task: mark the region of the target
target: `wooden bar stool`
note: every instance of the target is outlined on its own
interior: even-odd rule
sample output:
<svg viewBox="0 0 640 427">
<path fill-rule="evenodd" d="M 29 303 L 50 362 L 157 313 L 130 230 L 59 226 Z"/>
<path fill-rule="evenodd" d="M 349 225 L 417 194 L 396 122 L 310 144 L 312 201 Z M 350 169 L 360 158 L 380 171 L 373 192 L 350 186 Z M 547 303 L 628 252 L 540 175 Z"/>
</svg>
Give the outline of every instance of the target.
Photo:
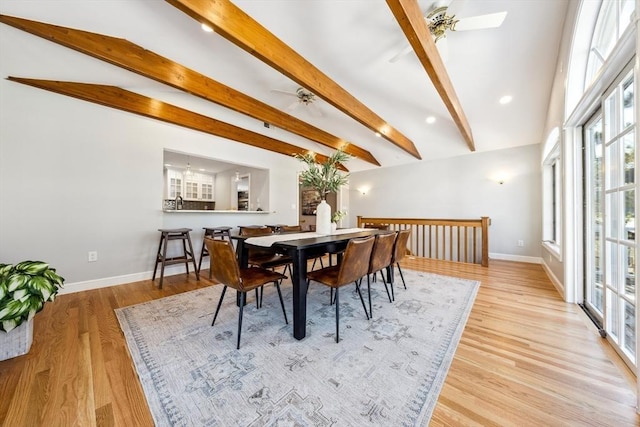
<svg viewBox="0 0 640 427">
<path fill-rule="evenodd" d="M 164 272 L 165 266 L 170 265 L 184 263 L 185 265 L 187 274 L 189 274 L 189 261 L 193 262 L 194 271 L 196 275 L 197 280 L 199 280 L 199 272 L 196 266 L 194 253 L 190 236 L 191 228 L 180 228 L 176 229 L 158 229 L 161 233 L 160 241 L 153 274 L 152 281 L 155 281 L 158 264 L 161 264 L 161 270 L 159 288 L 162 289 Z M 168 242 L 171 240 L 182 240 L 183 255 L 169 258 L 166 257 Z"/>
<path fill-rule="evenodd" d="M 203 238 L 202 248 L 201 250 L 198 267 L 198 272 L 200 272 L 201 268 L 202 261 L 205 256 L 210 256 L 205 243 L 205 239 L 208 237 L 214 239 L 219 238 L 223 240 L 226 236 L 229 241 L 232 241 L 230 231 L 233 228 L 229 226 L 220 226 L 218 227 L 202 227 L 205 231 Z M 212 272 L 210 267 L 209 274 L 209 279 L 212 280 Z"/>
</svg>

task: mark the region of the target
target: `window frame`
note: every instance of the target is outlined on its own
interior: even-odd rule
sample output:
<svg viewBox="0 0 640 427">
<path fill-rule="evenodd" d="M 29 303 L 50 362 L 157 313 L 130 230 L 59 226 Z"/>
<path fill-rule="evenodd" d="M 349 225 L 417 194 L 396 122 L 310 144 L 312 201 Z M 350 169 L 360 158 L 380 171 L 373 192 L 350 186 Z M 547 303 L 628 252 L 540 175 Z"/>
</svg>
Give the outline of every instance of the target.
<svg viewBox="0 0 640 427">
<path fill-rule="evenodd" d="M 546 146 L 551 147 L 542 164 L 543 174 L 543 234 L 542 244 L 558 261 L 562 261 L 563 221 L 562 193 L 564 188 L 560 138 L 559 130 L 556 128 L 548 135 Z"/>
</svg>

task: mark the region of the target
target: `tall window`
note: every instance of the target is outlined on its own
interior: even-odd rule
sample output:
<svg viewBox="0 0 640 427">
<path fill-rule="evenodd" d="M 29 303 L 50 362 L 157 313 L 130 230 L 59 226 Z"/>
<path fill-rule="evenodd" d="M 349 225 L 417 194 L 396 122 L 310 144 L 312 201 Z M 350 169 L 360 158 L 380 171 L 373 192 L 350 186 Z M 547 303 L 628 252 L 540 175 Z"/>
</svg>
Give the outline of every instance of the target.
<svg viewBox="0 0 640 427">
<path fill-rule="evenodd" d="M 615 46 L 617 42 L 630 23 L 631 15 L 635 8 L 635 0 L 620 0 L 616 1 L 603 1 L 601 4 L 589 51 L 584 87 L 588 87 L 594 80 Z"/>
<path fill-rule="evenodd" d="M 548 136 L 545 148 L 548 153 L 545 158 L 543 164 L 543 240 L 546 247 L 560 259 L 561 255 L 562 219 L 561 215 L 562 209 L 562 168 L 560 158 L 560 150 L 559 131 L 555 127 Z"/>
<path fill-rule="evenodd" d="M 567 276 L 583 277 L 582 293 L 578 289 L 575 295 L 601 327 L 601 331 L 631 369 L 635 371 L 639 351 L 636 327 L 638 314 L 636 304 L 638 296 L 635 273 L 637 245 L 635 240 L 636 190 L 637 183 L 635 168 L 638 158 L 635 147 L 636 124 L 635 95 L 636 72 L 634 66 L 638 29 L 630 23 L 635 10 L 636 0 L 583 0 L 580 4 L 579 14 L 572 44 L 566 95 L 566 113 L 564 126 L 572 143 L 563 151 L 572 157 L 566 164 L 574 167 L 580 163 L 578 159 L 583 157 L 581 182 L 584 186 L 582 194 L 569 194 L 569 200 L 582 198 L 583 212 L 576 212 L 577 224 L 566 224 L 570 229 L 564 232 L 571 243 L 579 242 L 583 257 L 576 256 L 565 269 Z M 579 177 L 571 177 L 573 185 L 564 189 L 570 192 L 580 189 Z"/>
</svg>

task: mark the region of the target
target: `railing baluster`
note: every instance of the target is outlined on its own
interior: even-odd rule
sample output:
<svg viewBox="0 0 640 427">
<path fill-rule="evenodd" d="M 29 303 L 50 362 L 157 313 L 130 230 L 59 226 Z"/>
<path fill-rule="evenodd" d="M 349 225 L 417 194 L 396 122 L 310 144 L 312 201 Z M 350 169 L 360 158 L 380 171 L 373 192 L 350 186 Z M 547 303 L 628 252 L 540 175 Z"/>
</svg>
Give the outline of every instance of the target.
<svg viewBox="0 0 640 427">
<path fill-rule="evenodd" d="M 488 244 L 488 228 L 490 224 L 490 220 L 487 216 L 480 219 L 431 219 L 409 218 L 371 218 L 358 216 L 358 227 L 377 226 L 385 226 L 390 230 L 396 232 L 403 229 L 410 229 L 411 237 L 408 243 L 408 248 L 415 256 L 466 263 L 480 263 L 484 266 L 488 266 L 489 255 Z"/>
</svg>

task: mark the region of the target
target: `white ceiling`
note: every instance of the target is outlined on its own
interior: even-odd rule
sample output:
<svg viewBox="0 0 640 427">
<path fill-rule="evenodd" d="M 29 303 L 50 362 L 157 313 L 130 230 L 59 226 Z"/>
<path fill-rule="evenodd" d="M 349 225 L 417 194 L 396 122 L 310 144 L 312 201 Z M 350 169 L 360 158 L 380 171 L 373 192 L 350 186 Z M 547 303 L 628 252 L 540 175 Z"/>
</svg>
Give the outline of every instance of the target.
<svg viewBox="0 0 640 427">
<path fill-rule="evenodd" d="M 436 159 L 470 153 L 467 146 L 424 70 L 412 52 L 393 64 L 387 61 L 406 45 L 406 38 L 384 0 L 235 0 L 234 3 L 414 142 L 423 159 Z M 448 53 L 445 64 L 472 130 L 477 152 L 540 143 L 568 0 L 453 0 L 449 8 L 458 18 L 507 11 L 507 16 L 501 28 L 448 33 Z M 325 116 L 316 118 L 302 106 L 287 111 L 295 98 L 272 90 L 296 91 L 298 85 L 215 33 L 205 33 L 195 21 L 169 4 L 159 0 L 0 0 L 0 13 L 123 38 L 187 66 L 266 103 L 369 150 L 384 167 L 419 161 L 385 140 L 375 137 L 372 132 L 322 100 L 315 103 Z M 13 28 L 0 23 L 0 70 L 4 75 L 110 84 L 164 100 L 227 122 L 328 155 L 329 149 L 279 129 L 267 128 L 257 121 Z M 363 161 L 353 160 L 347 165 L 352 172 L 376 167 Z M 510 105 L 500 105 L 497 100 L 508 93 L 514 100 Z M 420 9 L 427 11 L 434 2 L 419 0 Z M 430 125 L 425 123 L 426 116 L 436 116 L 437 122 Z"/>
</svg>

